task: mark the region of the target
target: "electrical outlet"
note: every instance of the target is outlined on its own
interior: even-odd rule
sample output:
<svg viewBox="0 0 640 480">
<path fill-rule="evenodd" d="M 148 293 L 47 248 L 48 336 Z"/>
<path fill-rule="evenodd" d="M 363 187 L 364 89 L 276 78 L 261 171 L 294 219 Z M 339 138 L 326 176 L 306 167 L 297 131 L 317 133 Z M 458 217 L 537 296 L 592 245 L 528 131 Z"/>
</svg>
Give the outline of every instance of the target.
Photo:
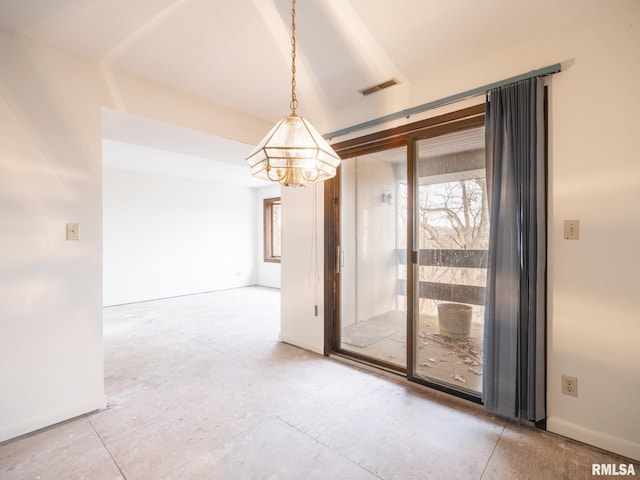
<svg viewBox="0 0 640 480">
<path fill-rule="evenodd" d="M 578 378 L 571 376 L 562 374 L 562 393 L 568 395 L 576 397 L 578 396 Z"/>
</svg>

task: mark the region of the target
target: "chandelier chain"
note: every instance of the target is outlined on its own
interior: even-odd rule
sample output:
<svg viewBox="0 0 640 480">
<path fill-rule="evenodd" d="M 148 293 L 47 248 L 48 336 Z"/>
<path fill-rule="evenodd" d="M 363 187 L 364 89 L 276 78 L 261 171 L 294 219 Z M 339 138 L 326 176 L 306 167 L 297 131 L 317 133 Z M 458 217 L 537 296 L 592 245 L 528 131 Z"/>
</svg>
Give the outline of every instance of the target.
<svg viewBox="0 0 640 480">
<path fill-rule="evenodd" d="M 290 108 L 293 113 L 295 113 L 298 103 L 295 90 L 296 84 L 295 76 L 296 70 L 296 49 L 295 26 L 295 0 L 292 0 L 291 19 L 291 33 L 292 31 L 291 44 L 292 49 L 291 53 L 292 63 L 291 71 L 292 75 L 291 80 L 291 97 Z"/>
<path fill-rule="evenodd" d="M 341 160 L 322 136 L 303 118 L 296 114 L 298 103 L 296 92 L 296 0 L 288 0 L 291 4 L 291 98 L 290 105 L 291 113 L 276 124 L 246 159 L 251 169 L 252 175 L 286 186 L 295 187 L 313 184 L 334 177 Z M 314 298 L 316 302 L 316 317 L 317 307 L 318 283 L 319 279 L 316 238 L 317 219 L 313 219 L 313 241 L 310 278 L 309 283 L 314 289 Z M 316 194 L 314 193 L 314 213 L 316 209 Z"/>
</svg>

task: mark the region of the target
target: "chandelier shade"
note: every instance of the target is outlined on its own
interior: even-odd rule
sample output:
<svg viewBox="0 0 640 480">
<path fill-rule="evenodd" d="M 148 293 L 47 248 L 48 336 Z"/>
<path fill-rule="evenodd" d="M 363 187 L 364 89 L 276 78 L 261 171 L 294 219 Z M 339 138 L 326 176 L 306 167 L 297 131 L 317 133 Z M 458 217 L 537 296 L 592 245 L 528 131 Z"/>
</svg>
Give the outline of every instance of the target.
<svg viewBox="0 0 640 480">
<path fill-rule="evenodd" d="M 295 113 L 298 103 L 295 91 L 296 84 L 295 77 L 296 42 L 295 35 L 295 0 L 292 0 L 291 21 L 292 38 L 291 97 L 290 107 L 292 112 L 276 124 L 246 159 L 250 167 L 253 176 L 293 187 L 306 185 L 334 177 L 341 160 L 325 140 L 307 120 Z"/>
<path fill-rule="evenodd" d="M 340 159 L 326 141 L 309 122 L 302 117 L 293 112 L 278 122 L 246 159 L 251 169 L 252 175 L 287 186 L 303 186 L 334 177 L 336 173 L 336 169 L 340 163 Z"/>
</svg>

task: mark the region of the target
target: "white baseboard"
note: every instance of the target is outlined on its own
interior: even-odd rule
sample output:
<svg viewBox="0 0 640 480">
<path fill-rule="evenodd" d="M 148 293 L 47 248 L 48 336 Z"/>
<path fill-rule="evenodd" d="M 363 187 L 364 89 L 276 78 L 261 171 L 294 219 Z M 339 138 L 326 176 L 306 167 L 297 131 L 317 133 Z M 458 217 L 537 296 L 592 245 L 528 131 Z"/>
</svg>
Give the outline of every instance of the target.
<svg viewBox="0 0 640 480">
<path fill-rule="evenodd" d="M 547 420 L 547 430 L 554 433 L 621 455 L 636 461 L 640 461 L 640 443 L 617 437 L 601 432 L 585 428 L 581 426 L 550 416 Z"/>
<path fill-rule="evenodd" d="M 20 420 L 8 425 L 3 425 L 0 429 L 0 443 L 20 436 L 32 433 L 38 430 L 52 426 L 81 416 L 85 414 L 105 408 L 107 404 L 107 398 L 104 396 L 94 401 L 86 402 L 81 405 L 76 405 L 74 408 L 49 414 L 49 415 L 33 418 L 26 421 Z"/>
<path fill-rule="evenodd" d="M 280 341 L 308 350 L 321 355 L 324 355 L 324 346 L 312 345 L 294 338 L 283 335 L 280 335 L 279 338 Z"/>
</svg>

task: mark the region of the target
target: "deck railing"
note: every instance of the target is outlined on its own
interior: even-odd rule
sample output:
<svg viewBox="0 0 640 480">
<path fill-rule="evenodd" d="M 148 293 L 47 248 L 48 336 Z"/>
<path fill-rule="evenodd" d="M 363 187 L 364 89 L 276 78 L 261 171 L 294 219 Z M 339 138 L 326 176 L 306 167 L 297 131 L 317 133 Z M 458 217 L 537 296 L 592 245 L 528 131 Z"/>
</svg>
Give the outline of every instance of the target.
<svg viewBox="0 0 640 480">
<path fill-rule="evenodd" d="M 488 250 L 444 249 L 421 249 L 418 253 L 418 265 L 423 266 L 464 268 L 487 268 L 488 260 Z M 478 305 L 485 305 L 485 287 L 448 283 L 419 281 L 419 298 Z M 395 249 L 396 261 L 398 265 L 406 264 L 407 258 L 407 249 Z M 396 294 L 405 296 L 407 291 L 406 279 L 396 279 Z"/>
</svg>

